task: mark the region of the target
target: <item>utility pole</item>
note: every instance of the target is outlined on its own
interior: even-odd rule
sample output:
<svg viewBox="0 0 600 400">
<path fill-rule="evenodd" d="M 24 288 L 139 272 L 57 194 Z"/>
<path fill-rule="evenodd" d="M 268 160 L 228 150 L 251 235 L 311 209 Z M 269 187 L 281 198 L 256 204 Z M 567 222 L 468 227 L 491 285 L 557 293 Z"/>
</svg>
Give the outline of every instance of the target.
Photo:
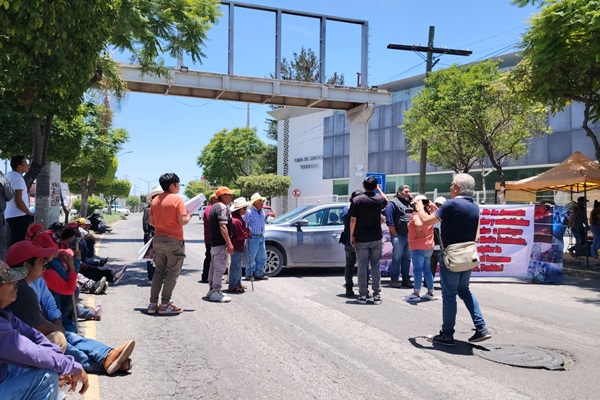
<svg viewBox="0 0 600 400">
<path fill-rule="evenodd" d="M 420 52 L 427 52 L 426 65 L 426 76 L 430 73 L 439 60 L 439 56 L 434 62 L 433 58 L 433 54 L 438 54 L 442 55 L 446 54 L 464 56 L 468 56 L 472 54 L 472 51 L 455 49 L 438 48 L 434 47 L 434 37 L 435 27 L 430 25 L 429 30 L 429 37 L 427 47 L 422 46 L 410 45 L 388 44 L 387 48 L 390 49 Z M 418 193 L 425 194 L 426 190 L 426 176 L 427 154 L 427 141 L 423 139 L 421 143 L 420 162 L 420 169 Z"/>
</svg>

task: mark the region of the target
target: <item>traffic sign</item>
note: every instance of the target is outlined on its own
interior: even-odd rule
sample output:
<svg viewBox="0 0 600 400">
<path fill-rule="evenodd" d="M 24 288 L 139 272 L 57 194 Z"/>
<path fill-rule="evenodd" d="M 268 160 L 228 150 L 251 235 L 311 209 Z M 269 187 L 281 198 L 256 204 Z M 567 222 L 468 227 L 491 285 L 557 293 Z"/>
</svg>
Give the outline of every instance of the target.
<svg viewBox="0 0 600 400">
<path fill-rule="evenodd" d="M 299 189 L 293 189 L 292 194 L 293 197 L 297 198 L 301 196 L 301 190 Z"/>
<path fill-rule="evenodd" d="M 386 193 L 386 174 L 380 173 L 373 173 L 367 172 L 366 176 L 373 176 L 377 181 L 379 186 L 383 192 L 384 193 Z"/>
</svg>

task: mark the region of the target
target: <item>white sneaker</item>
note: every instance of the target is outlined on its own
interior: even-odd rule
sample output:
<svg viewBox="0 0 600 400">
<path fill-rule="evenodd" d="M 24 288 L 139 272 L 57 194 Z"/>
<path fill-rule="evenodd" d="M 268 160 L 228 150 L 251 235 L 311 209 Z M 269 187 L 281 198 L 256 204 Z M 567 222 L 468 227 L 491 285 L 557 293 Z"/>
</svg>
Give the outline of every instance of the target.
<svg viewBox="0 0 600 400">
<path fill-rule="evenodd" d="M 428 293 L 421 296 L 421 299 L 427 301 L 435 300 L 435 297 L 433 293 Z"/>
<path fill-rule="evenodd" d="M 407 296 L 404 296 L 404 300 L 408 302 L 419 302 L 421 301 L 421 297 L 420 296 L 416 296 L 414 293 Z"/>
<path fill-rule="evenodd" d="M 215 292 L 210 296 L 210 300 L 214 302 L 217 302 L 226 303 L 231 301 L 231 297 L 224 295 L 220 290 L 219 292 Z"/>
</svg>

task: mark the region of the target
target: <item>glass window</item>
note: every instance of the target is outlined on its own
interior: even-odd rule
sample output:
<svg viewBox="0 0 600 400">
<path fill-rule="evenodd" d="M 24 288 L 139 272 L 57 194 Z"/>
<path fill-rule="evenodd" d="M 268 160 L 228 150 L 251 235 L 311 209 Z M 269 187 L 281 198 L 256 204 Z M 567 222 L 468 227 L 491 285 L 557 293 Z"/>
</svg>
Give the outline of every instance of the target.
<svg viewBox="0 0 600 400">
<path fill-rule="evenodd" d="M 380 131 L 378 130 L 370 130 L 368 134 L 369 146 L 368 151 L 371 152 L 378 152 L 380 147 L 379 145 L 380 139 Z"/>
<path fill-rule="evenodd" d="M 569 131 L 567 131 L 554 133 L 548 136 L 549 146 L 548 158 L 550 163 L 559 163 L 563 161 L 571 155 L 571 134 Z"/>
<path fill-rule="evenodd" d="M 566 131 L 570 130 L 570 110 L 568 106 L 563 111 L 556 113 L 554 116 L 550 115 L 549 118 L 549 124 L 552 126 L 553 132 L 557 132 Z"/>
<path fill-rule="evenodd" d="M 337 136 L 332 139 L 334 139 L 333 156 L 343 156 L 344 154 L 344 137 L 342 136 Z"/>
<path fill-rule="evenodd" d="M 375 107 L 374 112 L 369 124 L 369 129 L 378 129 L 379 127 L 380 122 L 379 121 L 380 115 L 380 111 L 381 107 Z"/>
<path fill-rule="evenodd" d="M 334 152 L 334 138 L 332 137 L 325 137 L 323 140 L 323 157 L 332 157 Z"/>
<path fill-rule="evenodd" d="M 321 225 L 323 218 L 324 210 L 320 210 L 318 211 L 307 215 L 302 219 L 306 219 L 308 222 L 308 226 L 321 226 Z"/>
<path fill-rule="evenodd" d="M 344 158 L 342 157 L 336 157 L 334 158 L 333 159 L 333 178 L 341 178 L 345 176 L 343 176 L 344 168 Z"/>
<path fill-rule="evenodd" d="M 381 130 L 380 146 L 380 150 L 383 151 L 388 151 L 393 150 L 391 129 L 390 130 L 389 128 Z"/>
<path fill-rule="evenodd" d="M 388 128 L 392 126 L 392 108 L 390 105 L 386 105 L 382 107 L 381 108 L 381 128 Z"/>
<path fill-rule="evenodd" d="M 331 179 L 334 177 L 333 174 L 333 159 L 331 158 L 324 158 L 323 161 L 323 179 Z"/>
<path fill-rule="evenodd" d="M 333 116 L 329 116 L 324 118 L 323 127 L 324 133 L 324 137 L 325 137 L 333 135 Z"/>
</svg>

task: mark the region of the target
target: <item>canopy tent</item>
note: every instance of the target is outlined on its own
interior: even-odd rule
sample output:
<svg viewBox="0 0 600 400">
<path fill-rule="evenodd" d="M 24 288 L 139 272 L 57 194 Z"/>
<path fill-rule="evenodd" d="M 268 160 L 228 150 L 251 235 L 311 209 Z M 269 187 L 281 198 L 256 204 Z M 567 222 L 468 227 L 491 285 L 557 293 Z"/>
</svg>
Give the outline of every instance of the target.
<svg viewBox="0 0 600 400">
<path fill-rule="evenodd" d="M 520 190 L 532 192 L 555 191 L 583 192 L 595 189 L 600 189 L 600 166 L 598 162 L 590 159 L 580 152 L 575 152 L 563 162 L 552 168 L 538 175 L 517 181 L 505 181 L 505 190 Z M 496 183 L 496 189 L 499 189 L 499 183 Z"/>
</svg>

